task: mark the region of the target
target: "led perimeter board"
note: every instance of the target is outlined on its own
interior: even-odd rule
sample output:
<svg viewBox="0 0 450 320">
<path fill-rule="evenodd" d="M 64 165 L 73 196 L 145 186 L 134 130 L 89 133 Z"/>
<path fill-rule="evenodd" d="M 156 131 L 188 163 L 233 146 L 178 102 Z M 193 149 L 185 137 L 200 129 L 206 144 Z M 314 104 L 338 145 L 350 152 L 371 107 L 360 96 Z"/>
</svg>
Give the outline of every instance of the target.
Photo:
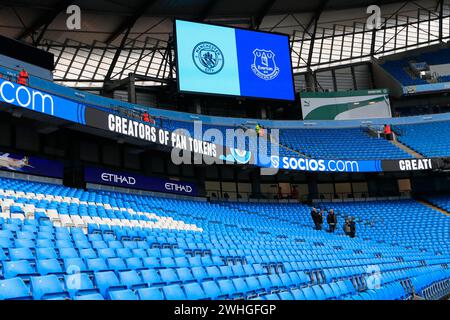
<svg viewBox="0 0 450 320">
<path fill-rule="evenodd" d="M 178 81 L 179 91 L 183 93 L 196 93 L 258 98 L 293 101 L 295 97 L 289 41 L 288 35 L 253 31 L 242 29 L 199 23 L 176 19 L 175 24 Z"/>
</svg>

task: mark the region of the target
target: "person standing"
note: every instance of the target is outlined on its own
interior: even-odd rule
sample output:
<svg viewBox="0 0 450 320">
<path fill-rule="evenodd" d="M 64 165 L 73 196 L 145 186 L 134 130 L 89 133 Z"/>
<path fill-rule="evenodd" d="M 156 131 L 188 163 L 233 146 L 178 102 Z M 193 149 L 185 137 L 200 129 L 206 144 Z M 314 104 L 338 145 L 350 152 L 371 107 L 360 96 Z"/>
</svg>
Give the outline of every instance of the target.
<svg viewBox="0 0 450 320">
<path fill-rule="evenodd" d="M 343 227 L 345 235 L 350 236 L 350 221 L 348 217 L 346 217 L 345 220 L 344 227 Z"/>
<path fill-rule="evenodd" d="M 316 208 L 314 207 L 313 207 L 310 214 L 314 224 L 314 227 L 317 231 L 318 227 L 318 213 Z"/>
<path fill-rule="evenodd" d="M 331 209 L 328 214 L 327 217 L 327 222 L 329 226 L 329 232 L 333 234 L 336 228 L 337 222 L 337 217 L 335 214 L 333 209 Z"/>
<path fill-rule="evenodd" d="M 318 214 L 317 223 L 317 230 L 322 230 L 323 221 L 324 211 L 322 208 Z"/>
<path fill-rule="evenodd" d="M 350 229 L 350 233 L 349 234 L 351 238 L 354 238 L 356 235 L 356 224 L 354 220 L 354 218 L 353 216 L 350 220 L 349 225 Z"/>
</svg>

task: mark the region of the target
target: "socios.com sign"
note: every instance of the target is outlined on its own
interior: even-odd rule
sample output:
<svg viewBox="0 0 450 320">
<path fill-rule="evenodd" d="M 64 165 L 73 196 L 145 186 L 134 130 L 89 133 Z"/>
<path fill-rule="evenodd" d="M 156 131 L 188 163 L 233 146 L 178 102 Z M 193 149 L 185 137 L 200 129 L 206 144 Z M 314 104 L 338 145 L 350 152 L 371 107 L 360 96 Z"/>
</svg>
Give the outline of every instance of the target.
<svg viewBox="0 0 450 320">
<path fill-rule="evenodd" d="M 316 172 L 377 172 L 382 171 L 381 161 L 373 160 L 362 161 L 350 160 L 336 160 L 314 159 L 303 158 L 285 157 L 272 156 L 270 166 L 273 168 L 288 170 L 292 170 Z"/>
<path fill-rule="evenodd" d="M 85 125 L 84 114 L 85 106 L 76 102 L 40 91 L 35 89 L 24 86 L 8 81 L 4 79 L 0 79 L 0 102 L 6 103 L 18 107 L 23 108 L 51 116 L 53 116 Z"/>
</svg>

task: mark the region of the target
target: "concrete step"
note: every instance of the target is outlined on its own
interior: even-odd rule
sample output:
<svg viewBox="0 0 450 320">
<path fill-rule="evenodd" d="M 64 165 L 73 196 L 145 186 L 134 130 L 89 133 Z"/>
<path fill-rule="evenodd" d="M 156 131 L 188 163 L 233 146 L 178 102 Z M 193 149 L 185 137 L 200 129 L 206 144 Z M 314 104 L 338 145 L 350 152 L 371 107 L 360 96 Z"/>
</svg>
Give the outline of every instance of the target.
<svg viewBox="0 0 450 320">
<path fill-rule="evenodd" d="M 407 146 L 396 139 L 389 141 L 397 147 L 403 150 L 415 158 L 419 158 L 420 159 L 425 157 L 421 154 L 415 151 Z"/>
<path fill-rule="evenodd" d="M 420 203 L 437 211 L 440 212 L 445 215 L 450 216 L 450 212 L 447 211 L 437 206 L 436 206 L 429 202 L 423 199 L 419 199 L 421 200 L 416 200 Z"/>
</svg>

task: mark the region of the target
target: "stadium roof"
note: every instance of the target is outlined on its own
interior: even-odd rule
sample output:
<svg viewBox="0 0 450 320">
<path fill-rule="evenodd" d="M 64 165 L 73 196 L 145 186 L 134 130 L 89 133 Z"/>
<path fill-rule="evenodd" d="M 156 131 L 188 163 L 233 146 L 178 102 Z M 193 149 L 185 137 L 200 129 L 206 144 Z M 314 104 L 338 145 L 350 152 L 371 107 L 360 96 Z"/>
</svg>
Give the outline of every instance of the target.
<svg viewBox="0 0 450 320">
<path fill-rule="evenodd" d="M 450 28 L 448 18 L 448 4 L 443 0 L 400 1 L 396 0 L 244 0 L 21 0 L 0 1 L 0 34 L 31 43 L 55 54 L 56 66 L 55 79 L 65 84 L 81 87 L 100 87 L 110 80 L 120 80 L 132 73 L 146 76 L 151 80 L 175 78 L 172 47 L 170 43 L 173 26 L 173 17 L 286 33 L 290 35 L 294 72 L 299 73 L 339 64 L 368 60 L 374 55 L 434 43 L 450 36 Z M 381 29 L 374 33 L 366 28 L 367 6 L 374 4 L 381 6 L 384 22 Z M 66 24 L 67 17 L 66 8 L 74 3 L 81 8 L 81 30 L 68 30 Z M 404 38 L 415 38 L 405 43 Z"/>
</svg>

